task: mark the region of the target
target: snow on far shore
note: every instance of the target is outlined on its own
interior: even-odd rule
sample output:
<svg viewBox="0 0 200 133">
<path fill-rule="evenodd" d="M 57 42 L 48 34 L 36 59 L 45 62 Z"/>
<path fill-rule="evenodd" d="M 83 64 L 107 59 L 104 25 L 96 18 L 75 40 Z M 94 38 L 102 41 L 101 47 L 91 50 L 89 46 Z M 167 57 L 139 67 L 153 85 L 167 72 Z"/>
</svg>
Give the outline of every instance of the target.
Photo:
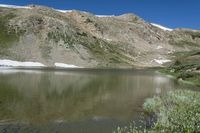
<svg viewBox="0 0 200 133">
<path fill-rule="evenodd" d="M 166 58 L 166 60 L 162 59 L 154 59 L 153 61 L 157 63 L 162 65 L 163 64 L 169 62 L 171 62 L 171 60 L 167 60 Z"/>
<path fill-rule="evenodd" d="M 4 68 L 5 67 L 48 67 L 43 64 L 39 62 L 24 62 L 16 61 L 5 59 L 1 59 L 0 62 L 0 67 Z M 58 63 L 54 63 L 55 68 L 56 67 L 69 68 L 81 68 L 81 67 L 70 64 Z"/>
<path fill-rule="evenodd" d="M 81 67 L 69 64 L 59 63 L 58 63 L 53 64 L 57 67 L 68 68 L 81 68 Z"/>
<path fill-rule="evenodd" d="M 151 25 L 152 25 L 166 31 L 172 31 L 174 30 L 160 25 L 159 24 L 151 23 Z"/>
<path fill-rule="evenodd" d="M 45 65 L 41 63 L 37 62 L 23 62 L 10 60 L 4 59 L 5 60 L 0 60 L 0 66 L 7 67 L 45 67 Z"/>
</svg>

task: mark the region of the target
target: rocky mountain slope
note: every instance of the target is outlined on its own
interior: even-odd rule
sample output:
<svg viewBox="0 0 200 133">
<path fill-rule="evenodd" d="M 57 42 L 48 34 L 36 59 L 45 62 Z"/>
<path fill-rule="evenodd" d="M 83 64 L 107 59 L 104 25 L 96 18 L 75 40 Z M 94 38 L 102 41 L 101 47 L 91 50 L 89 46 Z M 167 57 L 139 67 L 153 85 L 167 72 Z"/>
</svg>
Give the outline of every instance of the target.
<svg viewBox="0 0 200 133">
<path fill-rule="evenodd" d="M 59 11 L 51 8 L 32 5 L 31 6 L 15 8 L 11 7 L 0 7 L 0 59 L 5 59 L 21 61 L 27 61 L 40 62 L 48 66 L 53 66 L 56 62 L 74 65 L 84 67 L 112 67 L 117 68 L 121 67 L 125 68 L 129 67 L 151 67 L 167 65 L 170 62 L 174 62 L 176 58 L 176 53 L 185 52 L 196 51 L 200 50 L 200 31 L 189 29 L 178 29 L 170 30 L 161 28 L 154 24 L 149 23 L 134 14 L 125 14 L 118 16 L 98 16 L 87 12 L 83 12 L 74 10 L 70 11 Z"/>
</svg>

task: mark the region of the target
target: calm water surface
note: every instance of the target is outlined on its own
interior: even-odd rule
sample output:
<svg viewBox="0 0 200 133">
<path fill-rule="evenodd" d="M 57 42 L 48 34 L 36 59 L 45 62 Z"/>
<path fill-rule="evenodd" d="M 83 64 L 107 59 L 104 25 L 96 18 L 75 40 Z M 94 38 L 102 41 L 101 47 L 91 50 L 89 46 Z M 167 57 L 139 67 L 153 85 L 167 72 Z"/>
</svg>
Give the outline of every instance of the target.
<svg viewBox="0 0 200 133">
<path fill-rule="evenodd" d="M 142 105 L 146 99 L 154 96 L 155 95 L 161 95 L 166 93 L 166 92 L 178 87 L 175 81 L 159 74 L 153 70 L 102 70 L 80 71 L 32 70 L 9 70 L 5 69 L 0 71 L 0 132 L 5 133 L 13 132 L 18 133 L 88 133 L 110 133 L 119 126 L 124 126 L 133 120 L 138 118 L 143 110 L 142 109 Z"/>
</svg>

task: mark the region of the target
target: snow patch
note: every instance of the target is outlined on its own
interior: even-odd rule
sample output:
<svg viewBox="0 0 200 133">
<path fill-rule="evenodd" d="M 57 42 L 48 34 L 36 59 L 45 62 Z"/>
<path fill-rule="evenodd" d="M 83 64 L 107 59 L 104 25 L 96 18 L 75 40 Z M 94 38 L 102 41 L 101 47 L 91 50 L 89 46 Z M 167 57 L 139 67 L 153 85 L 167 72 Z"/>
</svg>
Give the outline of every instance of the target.
<svg viewBox="0 0 200 133">
<path fill-rule="evenodd" d="M 156 49 L 162 49 L 164 47 L 160 46 L 157 46 Z"/>
<path fill-rule="evenodd" d="M 109 41 L 114 41 L 111 39 L 103 37 L 102 39 Z"/>
<path fill-rule="evenodd" d="M 63 13 L 65 13 L 69 12 L 69 13 L 73 11 L 71 10 L 61 10 L 57 9 L 55 10 Z"/>
<path fill-rule="evenodd" d="M 163 64 L 169 62 L 171 62 L 171 60 L 167 60 L 166 58 L 166 60 L 162 59 L 154 59 L 153 61 L 159 64 Z"/>
<path fill-rule="evenodd" d="M 74 65 L 61 63 L 57 63 L 53 64 L 57 67 L 68 68 L 82 68 Z"/>
<path fill-rule="evenodd" d="M 1 66 L 5 67 L 3 66 L 10 67 L 45 67 L 45 65 L 41 63 L 37 62 L 23 62 L 10 60 L 4 59 L 5 60 L 0 60 L 0 66 Z"/>
<path fill-rule="evenodd" d="M 112 39 L 107 39 L 109 38 L 105 39 L 108 41 L 112 41 Z"/>
<path fill-rule="evenodd" d="M 20 8 L 31 9 L 31 7 L 25 6 L 20 6 L 12 5 L 0 4 L 0 7 L 15 8 Z"/>
<path fill-rule="evenodd" d="M 151 25 L 152 25 L 166 31 L 172 31 L 174 30 L 160 25 L 159 24 L 151 23 Z"/>
<path fill-rule="evenodd" d="M 97 17 L 114 17 L 116 15 L 94 15 Z"/>
</svg>

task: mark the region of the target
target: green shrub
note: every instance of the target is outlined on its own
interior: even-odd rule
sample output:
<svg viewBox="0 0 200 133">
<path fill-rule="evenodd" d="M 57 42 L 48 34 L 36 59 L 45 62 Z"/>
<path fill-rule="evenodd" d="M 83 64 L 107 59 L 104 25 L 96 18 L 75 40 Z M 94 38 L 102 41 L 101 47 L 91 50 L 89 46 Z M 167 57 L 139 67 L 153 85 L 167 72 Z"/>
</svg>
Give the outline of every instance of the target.
<svg viewBox="0 0 200 133">
<path fill-rule="evenodd" d="M 119 128 L 114 132 L 117 133 L 141 133 L 139 132 L 150 133 L 196 133 L 200 132 L 200 92 L 196 92 L 187 90 L 175 90 L 177 91 L 172 91 L 167 94 L 166 96 L 162 97 L 158 97 L 158 96 L 151 99 L 147 99 L 145 103 L 144 104 L 144 108 L 146 111 L 155 113 L 157 117 L 157 120 L 154 125 L 151 129 L 137 130 L 137 129 L 133 127 L 129 127 Z"/>
</svg>

